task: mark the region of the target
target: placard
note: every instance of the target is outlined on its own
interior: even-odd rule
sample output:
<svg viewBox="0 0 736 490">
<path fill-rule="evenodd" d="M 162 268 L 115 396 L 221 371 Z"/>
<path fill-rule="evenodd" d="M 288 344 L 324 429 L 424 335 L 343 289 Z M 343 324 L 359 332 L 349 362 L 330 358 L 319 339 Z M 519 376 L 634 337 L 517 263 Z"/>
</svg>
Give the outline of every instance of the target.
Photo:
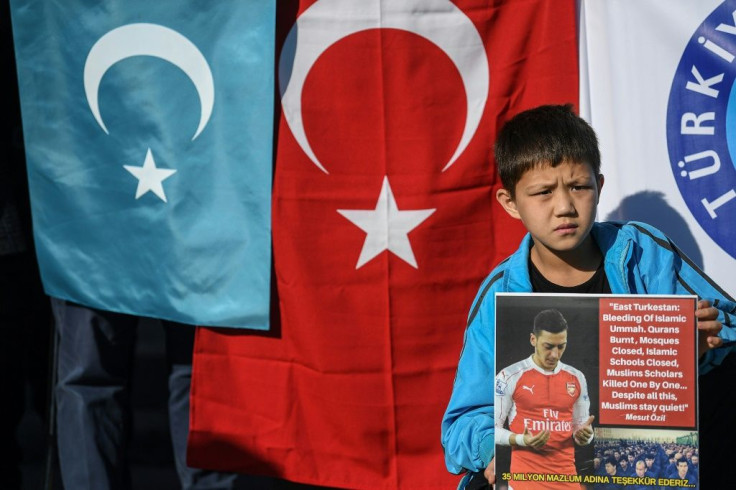
<svg viewBox="0 0 736 490">
<path fill-rule="evenodd" d="M 516 294 L 499 292 L 496 297 L 495 399 L 496 433 L 496 478 L 498 490 L 612 488 L 617 485 L 639 488 L 697 488 L 699 464 L 697 416 L 697 337 L 695 313 L 697 299 L 693 296 Z M 574 434 L 582 430 L 579 435 L 592 434 L 576 442 Z M 516 444 L 529 440 L 534 442 L 523 447 Z"/>
</svg>

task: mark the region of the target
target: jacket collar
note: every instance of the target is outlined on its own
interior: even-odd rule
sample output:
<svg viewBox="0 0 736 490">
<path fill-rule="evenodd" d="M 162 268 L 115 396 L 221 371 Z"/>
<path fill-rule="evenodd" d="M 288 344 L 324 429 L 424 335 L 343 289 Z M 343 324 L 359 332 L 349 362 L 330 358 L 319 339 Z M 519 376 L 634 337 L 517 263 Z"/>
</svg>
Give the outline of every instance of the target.
<svg viewBox="0 0 736 490">
<path fill-rule="evenodd" d="M 621 225 L 613 222 L 595 222 L 590 233 L 604 256 L 604 268 L 613 294 L 627 294 L 631 292 L 627 284 L 624 270 L 628 259 L 630 241 L 620 232 Z M 528 232 L 524 237 L 517 251 L 509 257 L 505 279 L 505 290 L 519 292 L 532 292 L 528 260 L 531 248 L 533 244 L 531 236 Z"/>
</svg>

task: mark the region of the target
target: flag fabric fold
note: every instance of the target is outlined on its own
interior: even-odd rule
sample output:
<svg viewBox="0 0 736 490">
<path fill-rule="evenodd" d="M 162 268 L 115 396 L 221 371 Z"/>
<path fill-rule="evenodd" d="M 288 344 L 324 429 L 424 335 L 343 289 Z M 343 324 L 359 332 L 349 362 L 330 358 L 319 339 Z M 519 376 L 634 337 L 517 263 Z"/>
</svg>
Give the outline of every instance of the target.
<svg viewBox="0 0 736 490">
<path fill-rule="evenodd" d="M 208 4 L 190 1 L 152 3 L 140 0 L 96 4 L 75 0 L 59 3 L 34 0 L 12 0 L 11 5 L 36 245 L 45 291 L 50 295 L 101 309 L 196 324 L 267 329 L 271 267 L 270 206 L 272 166 L 275 1 L 225 1 Z"/>
<path fill-rule="evenodd" d="M 574 103 L 579 99 L 574 2 L 512 1 L 491 4 L 477 0 L 408 2 L 319 0 L 279 4 L 277 41 L 282 115 L 279 123 L 273 205 L 273 238 L 279 324 L 269 335 L 199 328 L 195 348 L 189 451 L 190 465 L 274 476 L 298 482 L 352 489 L 451 488 L 459 480 L 445 470 L 439 438 L 440 420 L 450 394 L 468 310 L 479 284 L 492 267 L 515 249 L 523 233 L 522 225 L 507 216 L 493 198 L 499 184 L 492 159 L 493 136 L 503 122 L 522 110 L 544 103 Z"/>
</svg>

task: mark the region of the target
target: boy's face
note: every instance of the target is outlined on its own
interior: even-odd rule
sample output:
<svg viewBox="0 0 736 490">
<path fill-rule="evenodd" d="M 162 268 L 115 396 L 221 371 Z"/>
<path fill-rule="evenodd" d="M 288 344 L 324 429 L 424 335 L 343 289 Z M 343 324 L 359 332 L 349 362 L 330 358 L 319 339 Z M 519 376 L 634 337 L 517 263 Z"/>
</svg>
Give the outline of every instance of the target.
<svg viewBox="0 0 736 490">
<path fill-rule="evenodd" d="M 597 206 L 603 181 L 603 176 L 596 176 L 589 164 L 564 161 L 554 168 L 549 163 L 536 166 L 524 173 L 516 185 L 514 198 L 506 189 L 500 189 L 497 194 L 497 199 L 511 216 L 521 220 L 534 239 L 535 246 L 542 248 L 538 252 L 565 252 L 574 250 L 586 240 L 595 219 Z"/>
</svg>

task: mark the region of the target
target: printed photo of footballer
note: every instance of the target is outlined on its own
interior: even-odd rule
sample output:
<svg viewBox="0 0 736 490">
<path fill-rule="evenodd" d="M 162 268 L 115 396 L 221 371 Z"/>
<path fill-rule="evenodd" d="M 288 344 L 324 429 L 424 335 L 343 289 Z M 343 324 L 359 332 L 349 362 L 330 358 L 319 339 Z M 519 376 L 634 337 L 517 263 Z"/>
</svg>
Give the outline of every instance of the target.
<svg viewBox="0 0 736 490">
<path fill-rule="evenodd" d="M 593 474 L 594 432 L 598 407 L 598 300 L 581 295 L 575 296 L 499 294 L 496 299 L 496 363 L 495 400 L 496 488 L 512 490 L 579 489 L 583 488 L 575 476 Z"/>
</svg>

